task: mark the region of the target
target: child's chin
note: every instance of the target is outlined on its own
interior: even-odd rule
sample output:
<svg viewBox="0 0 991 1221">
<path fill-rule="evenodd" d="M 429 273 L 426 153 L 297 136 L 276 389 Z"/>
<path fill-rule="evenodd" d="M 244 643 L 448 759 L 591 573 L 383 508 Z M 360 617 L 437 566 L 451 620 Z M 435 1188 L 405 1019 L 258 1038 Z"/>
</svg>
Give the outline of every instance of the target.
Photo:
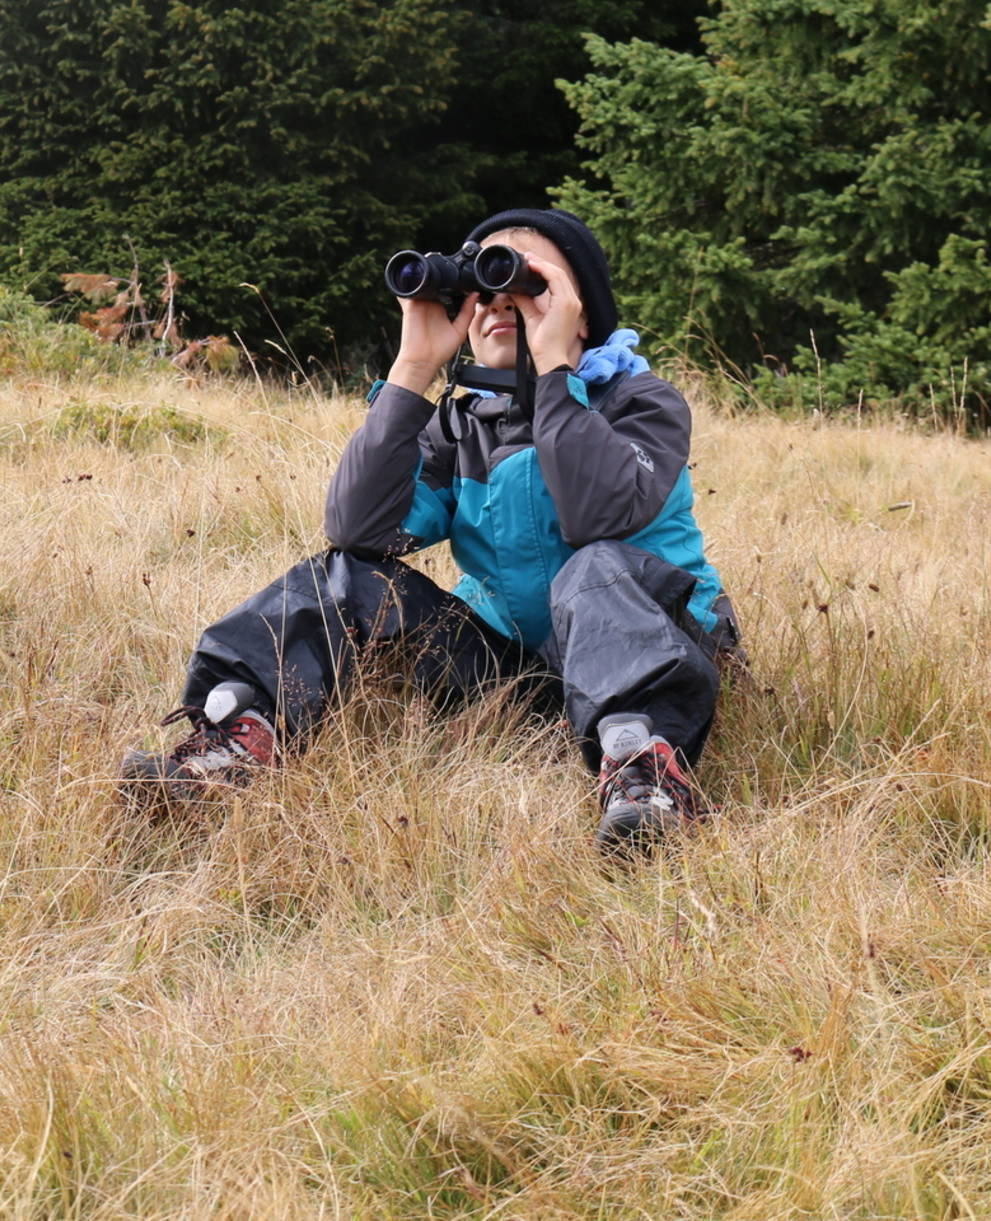
<svg viewBox="0 0 991 1221">
<path fill-rule="evenodd" d="M 508 370 L 516 367 L 516 350 L 515 333 L 505 341 L 487 345 L 483 356 L 479 356 L 479 362 L 491 368 Z"/>
</svg>

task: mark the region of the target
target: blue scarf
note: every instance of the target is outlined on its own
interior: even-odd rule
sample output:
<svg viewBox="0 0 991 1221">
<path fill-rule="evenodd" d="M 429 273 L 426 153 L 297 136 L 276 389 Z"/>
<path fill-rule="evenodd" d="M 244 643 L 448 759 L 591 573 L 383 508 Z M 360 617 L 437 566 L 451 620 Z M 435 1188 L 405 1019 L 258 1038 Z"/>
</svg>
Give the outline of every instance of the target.
<svg viewBox="0 0 991 1221">
<path fill-rule="evenodd" d="M 584 351 L 575 373 L 589 385 L 605 384 L 619 372 L 635 375 L 649 370 L 649 365 L 645 358 L 634 351 L 639 342 L 639 334 L 632 329 L 622 328 L 612 333 L 603 345 Z M 492 391 L 474 391 L 478 396 L 488 398 L 497 397 Z"/>
<path fill-rule="evenodd" d="M 603 384 L 620 372 L 627 372 L 631 375 L 649 371 L 649 363 L 634 350 L 639 342 L 639 334 L 631 329 L 618 329 L 610 335 L 604 345 L 584 351 L 575 373 L 588 384 Z"/>
</svg>

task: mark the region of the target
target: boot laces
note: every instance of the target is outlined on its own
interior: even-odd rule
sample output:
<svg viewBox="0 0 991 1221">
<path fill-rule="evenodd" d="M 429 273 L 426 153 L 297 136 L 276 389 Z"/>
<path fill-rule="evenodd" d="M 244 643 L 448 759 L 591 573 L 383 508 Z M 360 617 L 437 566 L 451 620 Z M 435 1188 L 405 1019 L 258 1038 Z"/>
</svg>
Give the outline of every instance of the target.
<svg viewBox="0 0 991 1221">
<path fill-rule="evenodd" d="M 246 749 L 234 739 L 248 732 L 249 727 L 239 718 L 227 726 L 220 725 L 207 717 L 203 709 L 193 706 L 181 706 L 162 719 L 161 725 L 166 726 L 181 720 L 185 715 L 194 725 L 194 733 L 176 745 L 170 756 L 178 763 L 218 746 L 226 747 L 235 755 L 244 755 Z"/>
<path fill-rule="evenodd" d="M 697 818 L 703 813 L 695 794 L 683 778 L 674 759 L 651 745 L 630 759 L 618 761 L 606 756 L 603 761 L 604 773 L 602 789 L 604 805 L 609 803 L 617 792 L 630 801 L 640 806 L 649 805 L 665 813 L 672 812 L 691 818 Z"/>
</svg>

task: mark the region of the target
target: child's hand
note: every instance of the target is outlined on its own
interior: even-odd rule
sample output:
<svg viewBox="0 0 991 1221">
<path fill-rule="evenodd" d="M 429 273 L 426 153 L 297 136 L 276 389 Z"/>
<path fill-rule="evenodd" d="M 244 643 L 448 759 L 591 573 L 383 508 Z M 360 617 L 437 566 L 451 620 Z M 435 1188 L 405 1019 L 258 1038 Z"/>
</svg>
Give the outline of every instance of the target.
<svg viewBox="0 0 991 1221">
<path fill-rule="evenodd" d="M 458 313 L 453 320 L 449 319 L 446 309 L 441 303 L 405 298 L 398 299 L 403 315 L 400 350 L 386 380 L 422 396 L 426 393 L 441 367 L 453 357 L 464 342 L 477 297 L 477 293 L 467 295 Z"/>
<path fill-rule="evenodd" d="M 524 320 L 529 348 L 538 374 L 547 372 L 563 364 L 574 364 L 582 348 L 582 342 L 587 336 L 587 325 L 583 305 L 567 272 L 554 263 L 527 252 L 524 256 L 529 266 L 546 280 L 548 286 L 546 291 L 535 297 L 515 294 L 512 299 Z"/>
</svg>

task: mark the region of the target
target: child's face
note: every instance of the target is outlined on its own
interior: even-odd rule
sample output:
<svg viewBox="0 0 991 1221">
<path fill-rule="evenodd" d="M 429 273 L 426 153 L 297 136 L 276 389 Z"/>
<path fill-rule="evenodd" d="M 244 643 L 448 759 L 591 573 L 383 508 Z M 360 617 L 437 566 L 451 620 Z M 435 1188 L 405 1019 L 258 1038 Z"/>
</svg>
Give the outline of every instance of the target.
<svg viewBox="0 0 991 1221">
<path fill-rule="evenodd" d="M 469 326 L 468 337 L 476 361 L 490 368 L 513 369 L 516 363 L 516 314 L 512 299 L 508 294 L 502 293 L 493 296 L 487 304 L 477 303 Z M 521 253 L 531 253 L 563 268 L 580 296 L 577 280 L 566 258 L 554 243 L 542 235 L 524 230 L 505 230 L 490 235 L 481 242 L 482 247 L 497 244 L 507 245 Z M 575 341 L 581 345 L 582 335 L 576 327 Z"/>
</svg>

